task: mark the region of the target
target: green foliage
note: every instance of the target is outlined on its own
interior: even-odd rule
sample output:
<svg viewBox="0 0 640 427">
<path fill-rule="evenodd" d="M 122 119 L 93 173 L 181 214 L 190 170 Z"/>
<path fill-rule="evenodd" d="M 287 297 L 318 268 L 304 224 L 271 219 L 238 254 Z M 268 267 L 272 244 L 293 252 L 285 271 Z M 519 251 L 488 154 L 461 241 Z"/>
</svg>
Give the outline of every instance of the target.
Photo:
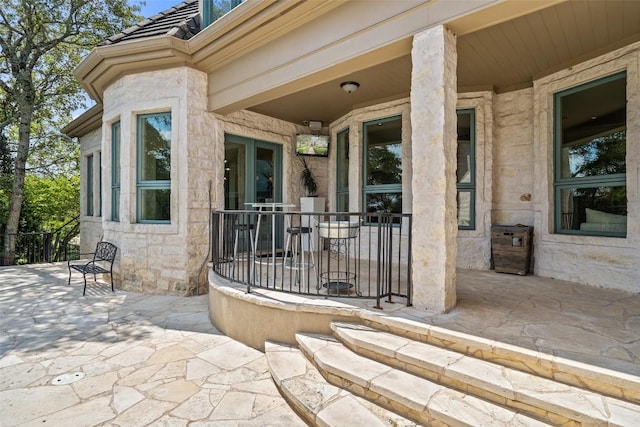
<svg viewBox="0 0 640 427">
<path fill-rule="evenodd" d="M 298 156 L 302 164 L 302 168 L 300 174 L 300 179 L 302 184 L 305 189 L 306 195 L 310 197 L 316 196 L 318 188 L 316 180 L 312 170 L 311 170 L 305 157 L 301 156 Z"/>
<path fill-rule="evenodd" d="M 140 20 L 136 13 L 140 10 L 138 5 L 130 6 L 126 0 L 4 0 L 0 9 L 0 159 L 2 163 L 0 167 L 0 227 L 7 233 L 16 233 L 21 226 L 29 228 L 33 220 L 21 217 L 25 195 L 34 196 L 33 191 L 25 192 L 26 177 L 33 176 L 74 181 L 77 177 L 77 148 L 73 142 L 59 133 L 59 129 L 71 120 L 71 113 L 84 105 L 85 99 L 73 72 L 83 56 L 103 40 Z M 13 239 L 6 239 L 4 249 L 5 262 L 12 263 L 14 256 Z M 28 202 L 26 210 L 36 218 L 40 216 Z M 56 195 L 40 202 L 49 203 L 62 197 Z"/>
<path fill-rule="evenodd" d="M 63 176 L 49 177 L 28 176 L 25 182 L 25 198 L 23 204 L 23 210 L 24 214 L 21 221 L 21 231 L 54 231 L 63 225 L 79 215 L 79 198 L 80 177 L 76 175 L 69 178 Z"/>
</svg>

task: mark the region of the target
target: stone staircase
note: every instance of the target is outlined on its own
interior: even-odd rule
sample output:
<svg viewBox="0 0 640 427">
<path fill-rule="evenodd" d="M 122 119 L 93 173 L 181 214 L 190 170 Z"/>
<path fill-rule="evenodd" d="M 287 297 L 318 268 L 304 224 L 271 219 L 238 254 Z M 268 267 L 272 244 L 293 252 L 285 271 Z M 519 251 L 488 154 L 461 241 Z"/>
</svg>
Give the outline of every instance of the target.
<svg viewBox="0 0 640 427">
<path fill-rule="evenodd" d="M 278 388 L 298 414 L 311 425 L 332 426 L 362 425 L 371 426 L 452 425 L 485 426 L 591 425 L 622 426 L 640 426 L 640 378 L 559 358 L 509 345 L 406 320 L 380 317 L 362 320 L 364 324 L 332 322 L 333 336 L 301 333 L 296 335 L 298 348 L 267 341 L 265 348 L 272 376 Z"/>
</svg>

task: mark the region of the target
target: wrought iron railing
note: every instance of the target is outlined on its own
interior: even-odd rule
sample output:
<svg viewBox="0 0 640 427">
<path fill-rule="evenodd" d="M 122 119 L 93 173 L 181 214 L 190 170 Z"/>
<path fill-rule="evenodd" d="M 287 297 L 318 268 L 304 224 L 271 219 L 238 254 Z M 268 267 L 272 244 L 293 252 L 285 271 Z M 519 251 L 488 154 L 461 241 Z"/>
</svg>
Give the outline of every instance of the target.
<svg viewBox="0 0 640 427">
<path fill-rule="evenodd" d="M 251 210 L 247 211 L 213 211 L 211 220 L 212 240 L 212 252 L 211 256 L 214 274 L 245 286 L 250 293 L 255 287 L 290 293 L 327 297 L 375 299 L 377 308 L 383 299 L 391 301 L 393 297 L 402 297 L 409 306 L 412 300 L 411 265 L 411 230 L 412 216 L 408 214 L 334 212 L 330 213 L 311 213 Z"/>
<path fill-rule="evenodd" d="M 75 217 L 54 231 L 50 231 L 10 234 L 4 233 L 0 234 L 0 265 L 25 264 L 65 261 L 79 258 L 79 244 L 74 241 L 79 233 L 79 218 Z M 6 239 L 15 239 L 15 254 L 12 262 L 9 262 L 4 252 Z"/>
</svg>

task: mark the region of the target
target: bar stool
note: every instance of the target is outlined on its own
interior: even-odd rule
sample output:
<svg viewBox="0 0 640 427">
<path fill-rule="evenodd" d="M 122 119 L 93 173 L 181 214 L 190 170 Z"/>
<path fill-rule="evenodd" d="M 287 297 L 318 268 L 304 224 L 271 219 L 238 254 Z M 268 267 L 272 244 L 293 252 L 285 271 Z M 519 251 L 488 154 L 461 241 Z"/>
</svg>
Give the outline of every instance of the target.
<svg viewBox="0 0 640 427">
<path fill-rule="evenodd" d="M 248 222 L 244 223 L 235 223 L 233 226 L 234 235 L 233 242 L 232 274 L 233 278 L 235 275 L 235 268 L 239 260 L 240 261 L 245 260 L 249 261 L 251 258 L 250 253 L 254 252 L 254 225 Z M 238 243 L 240 239 L 241 233 L 245 238 L 245 243 L 247 247 L 246 252 L 246 258 L 244 257 L 241 259 L 238 252 Z M 249 239 L 248 241 L 246 240 L 247 234 L 247 230 Z"/>
<path fill-rule="evenodd" d="M 312 227 L 304 226 L 291 226 L 286 229 L 287 235 L 284 254 L 283 265 L 286 269 L 294 270 L 296 275 L 296 283 L 300 283 L 300 272 L 302 272 L 302 284 L 304 287 L 305 270 L 315 269 L 315 259 L 313 251 L 314 245 Z M 284 282 L 284 273 L 282 279 Z M 306 240 L 307 244 L 303 244 Z"/>
</svg>

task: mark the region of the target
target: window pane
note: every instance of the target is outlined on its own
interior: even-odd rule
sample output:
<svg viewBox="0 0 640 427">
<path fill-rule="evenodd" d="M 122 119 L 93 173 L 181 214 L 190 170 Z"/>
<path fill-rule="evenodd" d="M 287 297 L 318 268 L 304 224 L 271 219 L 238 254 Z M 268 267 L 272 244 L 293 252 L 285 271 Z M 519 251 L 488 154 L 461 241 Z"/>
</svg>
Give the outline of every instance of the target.
<svg viewBox="0 0 640 427">
<path fill-rule="evenodd" d="M 99 171 L 98 175 L 99 175 L 98 181 L 99 197 L 98 212 L 98 216 L 102 216 L 102 156 L 101 151 L 98 155 L 99 157 L 98 161 L 99 165 Z"/>
<path fill-rule="evenodd" d="M 560 224 L 561 230 L 579 230 L 584 232 L 596 234 L 600 233 L 617 235 L 625 235 L 627 222 L 627 203 L 625 186 L 600 186 L 598 187 L 574 188 L 565 188 L 560 191 L 560 203 L 561 211 Z"/>
<path fill-rule="evenodd" d="M 365 185 L 402 184 L 402 125 L 401 117 L 390 120 L 368 123 L 364 127 L 365 131 L 366 151 L 366 162 L 365 166 L 366 180 Z"/>
<path fill-rule="evenodd" d="M 139 135 L 141 147 L 140 154 L 140 181 L 170 180 L 171 158 L 171 113 L 158 114 L 139 116 Z"/>
<path fill-rule="evenodd" d="M 224 177 L 225 195 L 225 209 L 230 210 L 240 210 L 245 209 L 246 197 L 245 191 L 246 185 L 245 176 L 246 178 L 246 148 L 245 144 L 241 144 L 229 142 L 225 142 L 225 173 Z"/>
<path fill-rule="evenodd" d="M 367 193 L 365 202 L 366 204 L 366 212 L 402 213 L 402 193 Z"/>
<path fill-rule="evenodd" d="M 561 154 L 561 172 L 562 178 L 566 178 L 622 174 L 626 172 L 625 156 L 626 152 L 626 130 L 619 130 L 609 134 L 595 137 L 579 142 L 572 146 L 567 146 L 563 143 Z"/>
<path fill-rule="evenodd" d="M 347 193 L 338 193 L 336 203 L 338 212 L 348 212 L 349 210 L 349 194 Z"/>
<path fill-rule="evenodd" d="M 560 179 L 570 178 L 622 174 L 626 172 L 625 156 L 626 140 L 626 78 L 622 76 L 579 90 L 560 95 L 559 100 L 561 126 Z"/>
<path fill-rule="evenodd" d="M 119 186 L 121 178 L 120 177 L 121 166 L 120 165 L 120 122 L 117 122 L 112 125 L 112 186 Z"/>
<path fill-rule="evenodd" d="M 274 175 L 275 151 L 267 148 L 257 147 L 256 150 L 256 161 L 255 165 L 256 171 L 256 201 L 263 202 L 274 201 Z"/>
<path fill-rule="evenodd" d="M 112 221 L 119 221 L 119 213 L 120 191 L 120 187 L 114 187 L 112 190 Z"/>
<path fill-rule="evenodd" d="M 86 186 L 86 216 L 93 216 L 94 211 L 93 208 L 94 201 L 93 198 L 94 193 L 93 190 L 93 155 L 91 155 L 86 158 L 87 165 Z"/>
<path fill-rule="evenodd" d="M 349 185 L 348 179 L 349 175 L 349 131 L 347 130 L 337 135 L 337 160 L 336 158 L 337 166 L 337 189 L 348 189 Z"/>
<path fill-rule="evenodd" d="M 473 199 L 471 191 L 458 191 L 457 196 L 457 212 L 458 226 L 461 227 L 467 228 L 472 226 L 472 213 L 471 211 Z"/>
<path fill-rule="evenodd" d="M 144 221 L 166 221 L 170 220 L 170 195 L 171 193 L 169 189 L 141 189 L 139 201 L 140 205 L 140 219 Z"/>
<path fill-rule="evenodd" d="M 472 155 L 471 126 L 471 111 L 459 111 L 457 117 L 457 131 L 458 135 L 457 140 L 457 183 L 472 183 L 472 178 L 471 174 L 472 172 L 471 164 L 472 160 L 471 155 Z"/>
</svg>

